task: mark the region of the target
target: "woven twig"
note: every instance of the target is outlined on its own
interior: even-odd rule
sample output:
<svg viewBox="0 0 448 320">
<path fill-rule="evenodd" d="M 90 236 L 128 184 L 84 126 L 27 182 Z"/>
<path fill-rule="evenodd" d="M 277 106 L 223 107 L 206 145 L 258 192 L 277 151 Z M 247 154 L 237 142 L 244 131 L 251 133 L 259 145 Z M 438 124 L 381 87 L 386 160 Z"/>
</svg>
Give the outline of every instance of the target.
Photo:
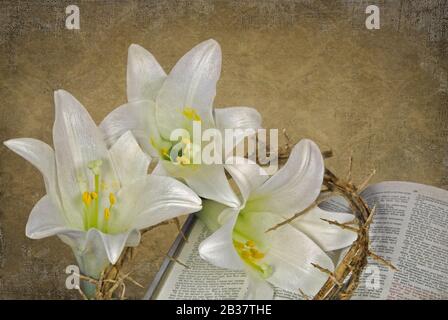
<svg viewBox="0 0 448 320">
<path fill-rule="evenodd" d="M 351 181 L 344 181 L 339 179 L 328 169 L 326 169 L 323 184 L 331 191 L 342 196 L 349 202 L 358 223 L 357 228 L 344 224 L 340 225 L 332 221 L 327 221 L 328 223 L 338 225 L 344 229 L 349 228 L 358 234 L 357 238 L 342 260 L 320 290 L 314 297 L 315 300 L 332 299 L 349 299 L 359 284 L 360 276 L 367 264 L 367 258 L 369 255 L 369 230 L 370 222 L 373 216 L 373 212 L 359 194 L 358 189 Z M 351 173 L 347 175 L 351 180 Z M 349 163 L 351 167 L 352 159 Z"/>
<path fill-rule="evenodd" d="M 368 262 L 368 256 L 380 263 L 394 270 L 397 270 L 390 262 L 372 252 L 370 246 L 369 233 L 369 229 L 374 216 L 375 208 L 370 208 L 360 194 L 364 190 L 375 173 L 375 170 L 358 186 L 353 183 L 352 178 L 353 155 L 351 154 L 349 158 L 349 164 L 348 173 L 345 180 L 339 179 L 330 169 L 326 168 L 320 197 L 317 201 L 303 211 L 294 215 L 290 218 L 270 228 L 266 232 L 272 231 L 285 224 L 289 223 L 331 196 L 339 195 L 345 198 L 349 203 L 355 218 L 352 222 L 343 224 L 333 221 L 322 219 L 330 224 L 338 226 L 345 230 L 349 230 L 358 234 L 357 238 L 347 252 L 342 260 L 332 272 L 316 264 L 311 264 L 320 271 L 328 275 L 328 279 L 319 291 L 312 299 L 317 300 L 343 300 L 350 299 L 359 284 L 360 277 Z M 284 129 L 283 133 L 287 142 L 280 150 L 279 160 L 284 160 L 288 158 L 291 147 L 291 141 Z M 333 155 L 332 150 L 322 152 L 323 158 L 328 158 Z M 299 288 L 298 293 L 305 299 L 311 299 Z"/>
<path fill-rule="evenodd" d="M 115 265 L 109 265 L 101 274 L 99 279 L 93 279 L 84 275 L 79 275 L 81 280 L 96 284 L 96 291 L 93 299 L 100 300 L 120 299 L 121 300 L 126 299 L 125 295 L 126 291 L 126 286 L 125 282 L 127 281 L 139 287 L 143 288 L 144 287 L 130 276 L 131 272 L 125 273 L 123 272 L 129 268 L 130 263 L 134 259 L 136 248 L 130 247 L 126 247 Z M 142 236 L 147 232 L 163 225 L 174 223 L 180 232 L 180 222 L 177 218 L 172 220 L 165 221 L 157 225 L 148 228 L 141 231 Z M 78 289 L 80 294 L 83 299 L 87 299 L 87 297 L 81 289 Z M 177 262 L 188 268 L 188 267 L 181 263 L 181 262 L 174 259 Z"/>
<path fill-rule="evenodd" d="M 375 208 L 370 208 L 359 193 L 366 187 L 374 172 L 358 187 L 350 180 L 345 181 L 337 178 L 329 169 L 326 169 L 323 184 L 333 193 L 343 196 L 349 203 L 356 218 L 353 222 L 357 224 L 357 228 L 354 228 L 352 223 L 348 224 L 340 224 L 334 221 L 326 221 L 331 224 L 336 225 L 342 228 L 357 232 L 358 236 L 342 260 L 336 267 L 334 271 L 320 290 L 313 299 L 317 300 L 342 299 L 340 300 L 350 299 L 354 292 L 358 286 L 361 275 L 368 262 L 368 257 L 371 257 L 377 261 L 393 269 L 396 269 L 391 263 L 373 253 L 370 248 L 369 233 L 369 229 L 374 216 Z M 352 157 L 350 157 L 350 166 L 349 171 L 351 171 Z M 351 180 L 351 172 L 346 176 Z"/>
</svg>

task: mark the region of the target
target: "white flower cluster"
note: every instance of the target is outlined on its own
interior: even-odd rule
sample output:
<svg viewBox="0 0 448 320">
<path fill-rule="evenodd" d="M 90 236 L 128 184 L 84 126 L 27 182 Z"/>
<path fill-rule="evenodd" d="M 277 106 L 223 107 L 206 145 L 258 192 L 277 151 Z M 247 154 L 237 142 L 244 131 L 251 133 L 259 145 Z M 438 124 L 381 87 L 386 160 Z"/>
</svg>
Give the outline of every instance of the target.
<svg viewBox="0 0 448 320">
<path fill-rule="evenodd" d="M 65 90 L 55 91 L 55 121 L 53 129 L 53 148 L 41 141 L 29 138 L 12 139 L 4 142 L 6 146 L 33 164 L 43 175 L 47 194 L 37 202 L 30 215 L 26 228 L 26 236 L 35 239 L 56 235 L 72 248 L 82 273 L 97 279 L 106 266 L 116 263 L 125 246 L 137 246 L 140 240 L 140 230 L 179 216 L 196 212 L 213 232 L 199 247 L 199 256 L 216 266 L 246 271 L 250 280 L 251 299 L 272 293 L 272 285 L 294 291 L 300 290 L 309 295 L 315 294 L 328 277 L 312 266 L 312 262 L 331 271 L 335 265 L 326 252 L 346 247 L 354 241 L 356 234 L 329 224 L 321 219 L 347 223 L 354 218 L 349 214 L 324 211 L 317 207 L 307 210 L 294 221 L 270 232 L 266 230 L 289 217 L 312 206 L 319 194 L 323 179 L 324 165 L 319 148 L 311 140 L 302 140 L 293 149 L 286 165 L 272 175 L 268 174 L 255 162 L 231 155 L 228 151 L 214 150 L 222 162 L 207 163 L 194 161 L 195 157 L 203 148 L 203 141 L 194 142 L 194 124 L 199 122 L 202 130 L 212 129 L 222 133 L 227 129 L 243 129 L 241 134 L 232 135 L 236 145 L 244 142 L 246 129 L 257 130 L 261 128 L 261 116 L 254 108 L 244 107 L 213 108 L 217 82 L 221 72 L 221 52 L 219 44 L 212 39 L 198 44 L 179 60 L 168 75 L 148 51 L 137 45 L 129 46 L 127 76 L 127 103 L 115 109 L 97 126 L 81 103 Z M 152 158 L 158 163 L 149 175 L 148 168 Z M 232 188 L 226 173 L 235 181 Z M 178 132 L 173 140 L 173 131 Z"/>
</svg>

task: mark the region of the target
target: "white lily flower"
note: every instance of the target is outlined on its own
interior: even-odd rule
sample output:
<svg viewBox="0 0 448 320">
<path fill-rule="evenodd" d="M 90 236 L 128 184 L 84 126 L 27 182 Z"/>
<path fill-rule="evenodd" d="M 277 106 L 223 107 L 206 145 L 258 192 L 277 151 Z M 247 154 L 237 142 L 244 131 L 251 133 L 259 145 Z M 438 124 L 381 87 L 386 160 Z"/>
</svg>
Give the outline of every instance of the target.
<svg viewBox="0 0 448 320">
<path fill-rule="evenodd" d="M 6 146 L 33 164 L 43 175 L 47 193 L 32 209 L 26 228 L 26 234 L 29 238 L 36 239 L 56 235 L 72 248 L 82 273 L 96 279 L 100 276 L 101 271 L 110 263 L 116 263 L 125 246 L 137 246 L 140 240 L 140 230 L 157 224 L 165 220 L 200 210 L 202 201 L 193 191 L 173 178 L 151 175 L 147 173 L 150 158 L 140 148 L 130 131 L 124 133 L 108 151 L 102 133 L 83 106 L 71 95 L 63 90 L 55 91 L 56 118 L 53 130 L 53 139 L 55 151 L 48 145 L 41 141 L 29 138 L 14 139 L 3 142 Z"/>
<path fill-rule="evenodd" d="M 250 298 L 265 298 L 273 294 L 272 287 L 268 284 L 298 293 L 299 289 L 308 295 L 315 295 L 329 276 L 312 266 L 312 262 L 331 271 L 334 271 L 334 264 L 325 251 L 330 251 L 349 246 L 356 238 L 356 233 L 329 224 L 320 218 L 346 223 L 353 220 L 353 214 L 328 212 L 316 207 L 304 213 L 292 222 L 269 232 L 265 231 L 295 214 L 311 206 L 320 193 L 324 171 L 323 159 L 318 147 L 311 140 L 302 140 L 294 147 L 288 160 L 284 167 L 270 177 L 260 174 L 261 169 L 257 164 L 248 162 L 240 165 L 227 165 L 227 169 L 240 189 L 242 204 L 240 208 L 230 208 L 211 201 L 203 201 L 203 209 L 198 215 L 214 233 L 201 243 L 199 250 L 200 256 L 207 261 L 219 267 L 246 271 L 249 276 Z"/>
<path fill-rule="evenodd" d="M 219 44 L 213 40 L 208 40 L 197 45 L 180 59 L 167 76 L 163 70 L 152 55 L 142 47 L 134 44 L 129 47 L 127 74 L 127 85 L 128 103 L 111 112 L 100 125 L 111 144 L 127 130 L 131 130 L 144 150 L 150 155 L 159 157 L 159 164 L 155 171 L 161 174 L 170 175 L 184 180 L 199 196 L 217 201 L 230 206 L 238 206 L 238 199 L 230 187 L 226 178 L 223 165 L 192 164 L 194 150 L 200 150 L 201 146 L 191 140 L 193 120 L 200 122 L 202 129 L 216 128 L 222 132 L 226 129 L 257 129 L 261 127 L 261 116 L 255 109 L 247 107 L 236 107 L 213 109 L 213 102 L 216 92 L 216 84 L 219 78 L 221 69 L 221 52 Z M 170 134 L 177 129 L 185 129 L 191 137 L 182 139 L 182 149 L 173 153 L 173 147 L 178 141 L 170 141 Z M 243 136 L 236 136 L 236 144 L 242 141 Z"/>
</svg>

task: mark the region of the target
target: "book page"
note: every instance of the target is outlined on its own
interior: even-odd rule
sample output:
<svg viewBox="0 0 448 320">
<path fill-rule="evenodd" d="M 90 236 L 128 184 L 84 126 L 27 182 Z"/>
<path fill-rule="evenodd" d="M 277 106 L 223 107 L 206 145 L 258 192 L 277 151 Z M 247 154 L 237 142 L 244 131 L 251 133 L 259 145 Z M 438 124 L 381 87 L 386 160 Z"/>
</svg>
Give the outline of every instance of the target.
<svg viewBox="0 0 448 320">
<path fill-rule="evenodd" d="M 448 299 L 448 191 L 429 186 L 406 182 L 384 182 L 368 187 L 362 194 L 371 208 L 376 204 L 376 210 L 370 234 L 373 252 L 391 262 L 399 271 L 393 271 L 371 259 L 362 277 L 354 299 Z"/>
<path fill-rule="evenodd" d="M 376 210 L 370 233 L 373 252 L 389 261 L 397 267 L 399 271 L 393 271 L 371 259 L 361 278 L 359 287 L 355 293 L 353 299 L 448 299 L 448 191 L 424 185 L 406 182 L 385 182 L 369 186 L 362 194 L 371 207 L 376 206 Z M 183 244 L 177 259 L 189 267 L 188 269 L 177 263 L 170 263 L 165 282 L 161 282 L 154 298 L 159 299 L 243 299 L 247 294 L 247 279 L 244 273 L 218 268 L 202 260 L 198 254 L 198 245 L 211 234 L 198 219 L 194 224 L 188 237 L 189 241 Z M 347 202 L 341 197 L 335 197 L 321 204 L 320 207 L 328 211 L 350 212 Z M 301 299 L 300 295 L 274 287 L 274 299 Z M 330 253 L 335 262 L 344 254 Z"/>
<path fill-rule="evenodd" d="M 230 300 L 239 299 L 244 299 L 248 292 L 248 280 L 244 272 L 218 268 L 201 259 L 198 253 L 198 247 L 200 243 L 210 235 L 209 229 L 199 220 L 196 220 L 188 236 L 188 242 L 184 243 L 177 260 L 189 267 L 188 268 L 178 263 L 171 263 L 164 282 L 155 294 L 155 299 L 213 299 L 217 300 L 226 299 Z M 297 299 L 300 297 L 295 293 L 274 287 L 274 299 Z"/>
<path fill-rule="evenodd" d="M 155 298 L 158 299 L 172 299 L 176 300 L 183 299 L 187 300 L 192 299 L 243 299 L 247 291 L 247 279 L 244 272 L 234 271 L 216 267 L 201 259 L 198 253 L 199 244 L 208 237 L 210 233 L 207 228 L 201 221 L 197 219 L 194 224 L 188 236 L 188 242 L 185 242 L 183 247 L 177 259 L 188 267 L 188 268 L 178 263 L 172 262 L 166 279 Z"/>
</svg>

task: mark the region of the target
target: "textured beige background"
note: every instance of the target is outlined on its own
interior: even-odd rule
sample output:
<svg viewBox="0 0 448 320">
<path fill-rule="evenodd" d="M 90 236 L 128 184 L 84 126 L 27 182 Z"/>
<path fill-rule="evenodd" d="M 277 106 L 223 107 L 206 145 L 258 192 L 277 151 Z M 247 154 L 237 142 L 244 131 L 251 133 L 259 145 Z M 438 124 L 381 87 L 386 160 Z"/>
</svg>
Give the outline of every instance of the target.
<svg viewBox="0 0 448 320">
<path fill-rule="evenodd" d="M 314 139 L 324 148 L 332 147 L 337 156 L 327 163 L 337 172 L 345 172 L 350 149 L 354 155 L 354 176 L 362 179 L 374 167 L 378 172 L 374 180 L 411 180 L 448 189 L 448 170 L 447 40 L 448 8 L 447 1 L 244 1 L 181 1 L 75 1 L 81 9 L 81 31 L 65 30 L 65 6 L 72 2 L 42 1 L 0 1 L 0 67 L 1 73 L 0 140 L 16 137 L 33 137 L 51 143 L 51 130 L 54 118 L 52 92 L 61 87 L 74 94 L 87 108 L 98 122 L 112 109 L 125 101 L 125 78 L 127 47 L 132 43 L 138 43 L 152 52 L 166 70 L 170 69 L 180 56 L 200 41 L 213 37 L 222 45 L 223 69 L 215 106 L 245 105 L 258 107 L 268 128 L 286 128 L 294 140 L 306 137 Z M 38 171 L 1 145 L 0 150 L 0 298 L 78 298 L 78 294 L 64 289 L 65 267 L 74 262 L 70 250 L 56 238 L 32 241 L 24 236 L 26 220 L 33 205 L 44 193 L 43 183 Z M 146 286 L 156 272 L 176 233 L 175 226 L 166 226 L 147 234 L 138 252 L 135 277 Z M 381 7 L 381 30 L 369 31 L 364 27 L 365 7 L 373 2 Z M 130 298 L 142 297 L 144 290 L 129 287 Z"/>
</svg>

